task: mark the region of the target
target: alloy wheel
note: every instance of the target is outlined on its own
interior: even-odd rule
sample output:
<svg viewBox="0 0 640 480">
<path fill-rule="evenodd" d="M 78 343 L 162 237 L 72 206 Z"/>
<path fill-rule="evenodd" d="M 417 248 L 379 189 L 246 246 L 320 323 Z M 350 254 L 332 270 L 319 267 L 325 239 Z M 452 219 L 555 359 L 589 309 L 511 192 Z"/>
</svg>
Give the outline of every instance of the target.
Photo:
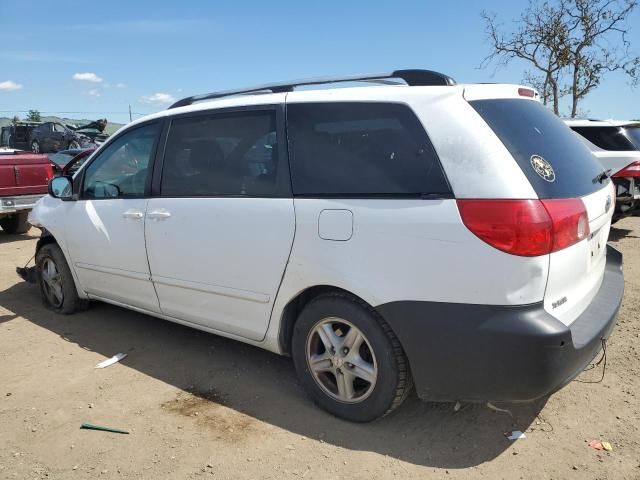
<svg viewBox="0 0 640 480">
<path fill-rule="evenodd" d="M 351 323 L 341 318 L 330 317 L 319 321 L 311 330 L 307 338 L 306 347 L 306 358 L 309 369 L 318 386 L 329 396 L 344 403 L 357 403 L 367 399 L 374 389 L 378 375 L 378 370 L 376 358 L 370 343 L 362 332 Z"/>
<path fill-rule="evenodd" d="M 41 273 L 43 289 L 48 302 L 54 307 L 58 308 L 62 305 L 64 298 L 62 287 L 62 278 L 55 262 L 51 258 L 47 258 L 42 262 L 41 269 Z"/>
</svg>

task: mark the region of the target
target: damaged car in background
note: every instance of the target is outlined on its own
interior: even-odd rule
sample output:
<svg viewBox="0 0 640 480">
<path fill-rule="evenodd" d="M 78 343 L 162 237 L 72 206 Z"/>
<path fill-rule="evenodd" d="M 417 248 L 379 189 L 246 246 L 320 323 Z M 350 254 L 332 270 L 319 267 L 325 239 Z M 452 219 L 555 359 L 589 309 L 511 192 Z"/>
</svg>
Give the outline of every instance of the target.
<svg viewBox="0 0 640 480">
<path fill-rule="evenodd" d="M 30 148 L 33 153 L 46 153 L 55 152 L 68 149 L 75 149 L 96 147 L 103 143 L 108 136 L 103 133 L 107 123 L 106 118 L 78 127 L 70 125 L 65 125 L 59 122 L 46 122 L 32 129 L 30 135 Z"/>
</svg>

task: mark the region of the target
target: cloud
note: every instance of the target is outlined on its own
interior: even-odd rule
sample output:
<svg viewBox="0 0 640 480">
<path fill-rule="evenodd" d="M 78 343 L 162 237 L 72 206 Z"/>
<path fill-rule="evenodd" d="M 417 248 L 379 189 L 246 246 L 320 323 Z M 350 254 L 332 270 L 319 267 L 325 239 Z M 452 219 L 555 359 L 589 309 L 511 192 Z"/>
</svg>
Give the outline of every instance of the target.
<svg viewBox="0 0 640 480">
<path fill-rule="evenodd" d="M 116 84 L 116 88 L 122 89 L 126 88 L 126 85 L 124 83 L 120 82 Z"/>
<path fill-rule="evenodd" d="M 88 91 L 87 94 L 94 97 L 100 97 L 101 95 L 101 93 L 96 89 L 92 89 Z"/>
<path fill-rule="evenodd" d="M 171 95 L 166 93 L 154 93 L 156 94 L 141 97 L 139 101 L 142 103 L 153 104 L 167 104 L 175 102 L 175 98 Z"/>
<path fill-rule="evenodd" d="M 17 83 L 10 80 L 0 82 L 0 91 L 12 91 L 19 90 L 23 88 L 23 85 Z"/>
<path fill-rule="evenodd" d="M 103 81 L 103 79 L 94 73 L 88 72 L 84 73 L 75 73 L 72 77 L 73 80 L 82 81 L 86 81 L 95 83 L 99 83 Z"/>
</svg>

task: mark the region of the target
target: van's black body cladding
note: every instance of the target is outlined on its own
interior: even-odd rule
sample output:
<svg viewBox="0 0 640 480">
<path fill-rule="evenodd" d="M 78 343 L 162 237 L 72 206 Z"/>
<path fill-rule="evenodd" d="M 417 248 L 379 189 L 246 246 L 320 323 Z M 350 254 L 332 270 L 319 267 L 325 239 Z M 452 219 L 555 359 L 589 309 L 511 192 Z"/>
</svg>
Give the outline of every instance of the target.
<svg viewBox="0 0 640 480">
<path fill-rule="evenodd" d="M 615 325 L 623 294 L 622 253 L 608 245 L 606 268 L 602 285 L 588 308 L 568 328 L 545 311 L 542 302 L 524 306 L 501 306 L 409 301 L 392 302 L 378 306 L 378 310 L 392 328 L 402 344 L 409 360 L 418 396 L 428 401 L 530 401 L 552 393 L 576 377 L 595 356 Z"/>
</svg>

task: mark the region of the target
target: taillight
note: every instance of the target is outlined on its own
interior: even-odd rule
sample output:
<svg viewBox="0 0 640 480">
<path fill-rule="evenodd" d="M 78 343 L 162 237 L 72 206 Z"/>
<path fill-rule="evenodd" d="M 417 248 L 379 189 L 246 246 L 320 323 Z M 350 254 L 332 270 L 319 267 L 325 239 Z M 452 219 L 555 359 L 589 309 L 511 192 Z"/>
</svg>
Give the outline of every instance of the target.
<svg viewBox="0 0 640 480">
<path fill-rule="evenodd" d="M 536 97 L 535 96 L 535 90 L 527 88 L 518 88 L 518 94 L 521 96 L 532 98 Z"/>
<path fill-rule="evenodd" d="M 635 161 L 628 165 L 621 170 L 612 175 L 612 177 L 640 177 L 640 161 Z"/>
<path fill-rule="evenodd" d="M 553 244 L 551 253 L 568 247 L 586 238 L 589 234 L 589 226 L 587 212 L 581 199 L 553 199 L 541 201 L 552 219 L 553 225 Z"/>
<path fill-rule="evenodd" d="M 46 164 L 47 170 L 47 180 L 50 180 L 54 175 L 54 168 L 53 164 L 48 164 L 47 166 Z"/>
<path fill-rule="evenodd" d="M 464 224 L 471 232 L 490 245 L 502 251 L 519 256 L 540 256 L 563 249 L 584 239 L 589 233 L 588 219 L 584 205 L 580 199 L 528 200 L 456 200 Z"/>
</svg>

